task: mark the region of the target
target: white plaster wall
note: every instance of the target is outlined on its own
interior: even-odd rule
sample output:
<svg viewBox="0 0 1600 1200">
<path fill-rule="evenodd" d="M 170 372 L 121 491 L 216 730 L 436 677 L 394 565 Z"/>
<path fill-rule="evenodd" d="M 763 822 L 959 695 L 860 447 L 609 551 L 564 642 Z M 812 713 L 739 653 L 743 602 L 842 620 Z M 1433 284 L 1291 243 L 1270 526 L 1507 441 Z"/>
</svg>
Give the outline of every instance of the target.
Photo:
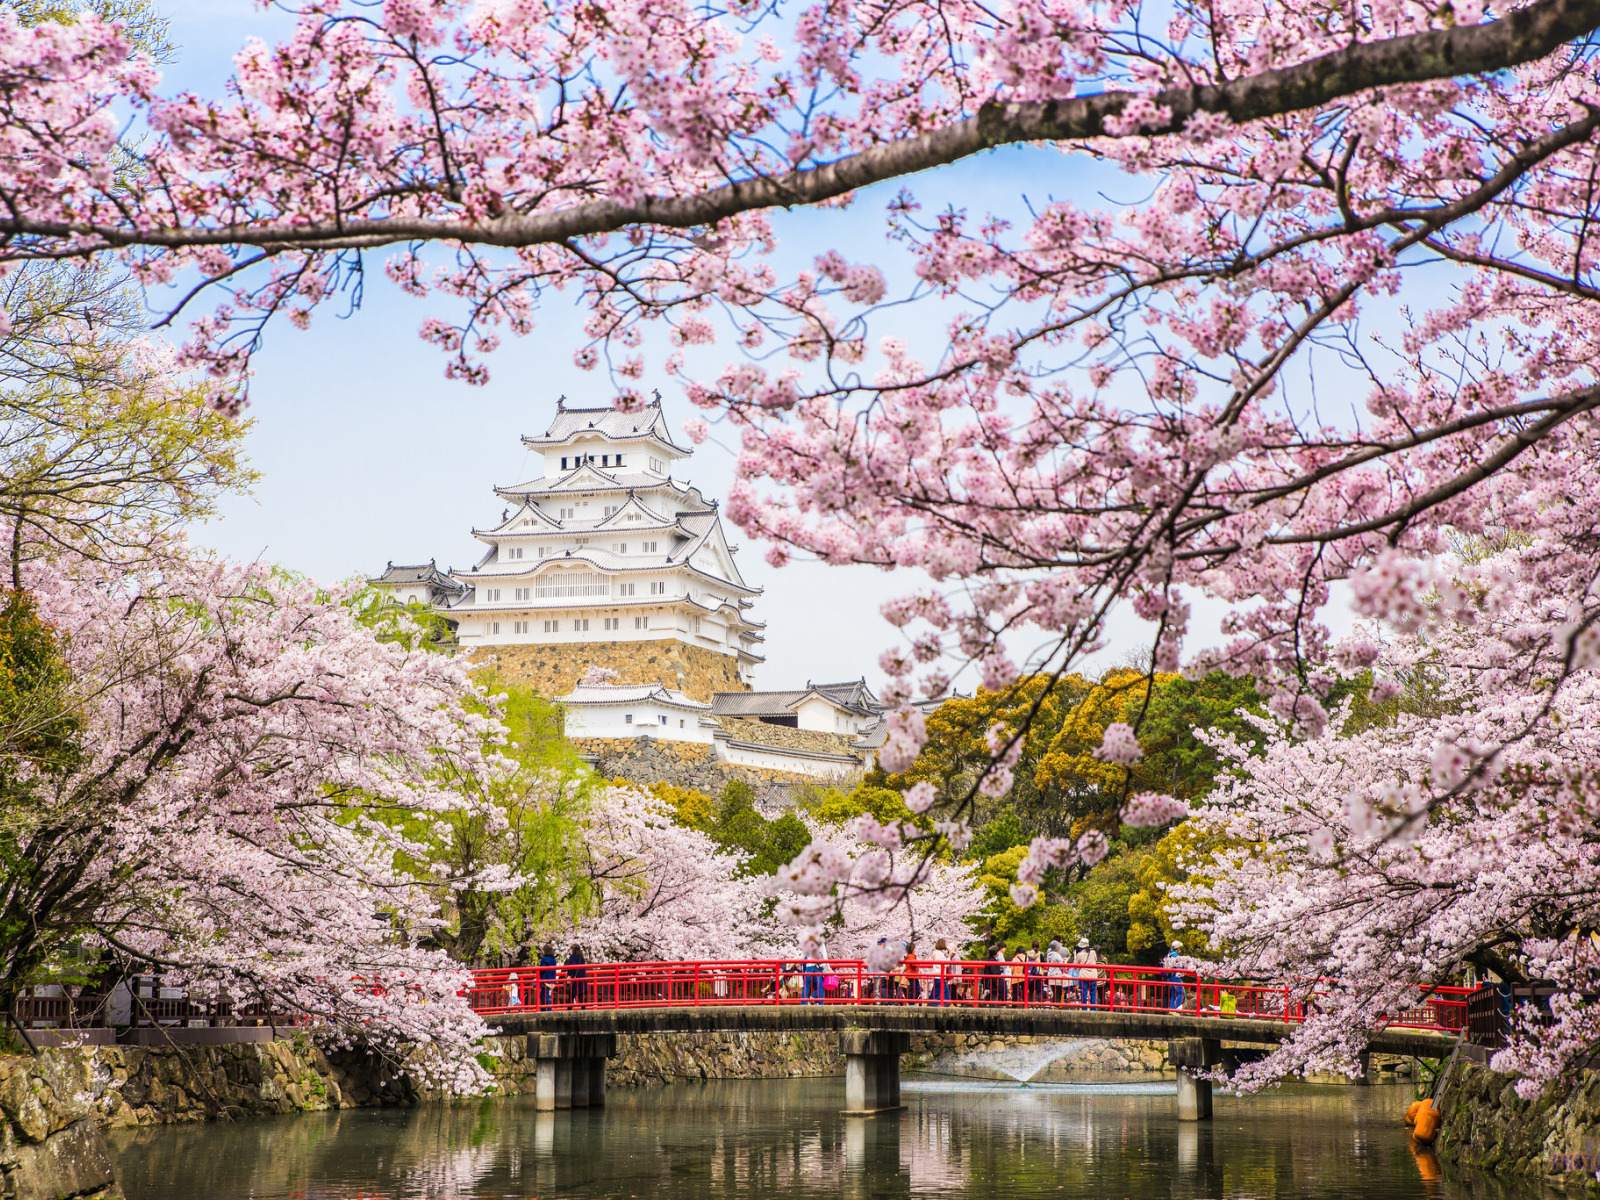
<svg viewBox="0 0 1600 1200">
<path fill-rule="evenodd" d="M 568 737 L 629 738 L 646 735 L 668 740 L 708 743 L 712 741 L 712 731 L 701 727 L 699 713 L 686 712 L 650 702 L 620 703 L 601 706 L 570 706 L 565 711 L 565 730 Z"/>
<path fill-rule="evenodd" d="M 736 765 L 783 771 L 828 780 L 859 777 L 860 769 L 846 763 L 786 755 L 780 751 L 754 750 L 731 746 L 724 742 L 717 742 L 717 755 L 719 760 Z"/>
<path fill-rule="evenodd" d="M 834 706 L 818 696 L 802 702 L 796 709 L 797 721 L 799 729 L 831 733 L 847 732 L 839 718 L 840 714 Z"/>
</svg>

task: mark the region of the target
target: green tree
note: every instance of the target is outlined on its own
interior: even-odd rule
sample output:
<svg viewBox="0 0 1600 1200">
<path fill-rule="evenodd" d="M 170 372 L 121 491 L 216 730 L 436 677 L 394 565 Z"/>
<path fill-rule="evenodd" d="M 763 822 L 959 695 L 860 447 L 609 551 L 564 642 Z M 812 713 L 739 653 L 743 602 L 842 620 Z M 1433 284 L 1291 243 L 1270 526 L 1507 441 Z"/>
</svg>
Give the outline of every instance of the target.
<svg viewBox="0 0 1600 1200">
<path fill-rule="evenodd" d="M 1068 902 L 1075 912 L 1080 936 L 1087 938 L 1106 961 L 1152 963 L 1159 959 L 1159 954 L 1152 955 L 1151 948 L 1142 946 L 1136 950 L 1129 945 L 1129 933 L 1133 923 L 1129 905 L 1140 885 L 1140 867 L 1150 851 L 1141 849 L 1124 849 L 1119 853 L 1110 855 L 1068 890 Z"/>
<path fill-rule="evenodd" d="M 707 834 L 721 849 L 745 856 L 744 874 L 752 876 L 769 875 L 798 855 L 810 841 L 810 834 L 803 822 L 788 811 L 770 819 L 757 808 L 755 791 L 751 785 L 741 780 L 730 780 L 716 799 L 698 791 L 665 784 L 650 785 L 649 791 L 667 803 L 679 823 Z"/>
<path fill-rule="evenodd" d="M 1046 946 L 1051 938 L 1059 938 L 1068 946 L 1079 936 L 1076 915 L 1070 907 L 1058 901 L 1043 900 L 1025 909 L 1017 907 L 1010 897 L 1010 887 L 1017 882 L 1017 869 L 1026 853 L 1026 846 L 1015 846 L 985 859 L 980 869 L 977 881 L 986 891 L 986 901 L 974 925 L 980 935 L 1000 941 L 1013 950 L 1039 940 L 1041 947 Z"/>
<path fill-rule="evenodd" d="M 847 793 L 835 788 L 814 787 L 803 791 L 797 799 L 797 804 L 822 823 L 837 825 L 864 815 L 870 815 L 882 822 L 900 820 L 931 829 L 926 818 L 916 816 L 906 807 L 901 792 L 893 788 L 863 782 Z"/>
<path fill-rule="evenodd" d="M 0 298 L 11 328 L 0 340 L 0 516 L 9 528 L 13 587 L 20 585 L 20 565 L 28 557 L 68 549 L 78 554 L 137 553 L 159 533 L 212 514 L 220 494 L 246 489 L 256 478 L 242 457 L 241 444 L 248 427 L 206 380 L 177 377 L 142 332 L 142 313 L 124 281 L 100 265 L 30 264 L 0 279 Z"/>
<path fill-rule="evenodd" d="M 485 753 L 503 756 L 502 768 L 485 784 L 447 762 L 439 764 L 441 779 L 475 797 L 480 804 L 442 817 L 432 814 L 405 823 L 406 830 L 421 849 L 419 857 L 434 869 L 442 867 L 448 884 L 437 895 L 445 922 L 429 937 L 462 963 L 496 959 L 520 966 L 534 959 L 539 942 L 591 911 L 593 899 L 585 866 L 585 819 L 595 788 L 602 784 L 564 736 L 561 710 L 530 689 L 504 680 L 493 670 L 479 673 L 478 681 L 495 701 L 507 737 L 504 747 L 485 742 Z M 492 878 L 502 869 L 519 882 L 506 889 Z M 380 613 L 375 619 L 392 621 L 393 613 Z"/>
</svg>

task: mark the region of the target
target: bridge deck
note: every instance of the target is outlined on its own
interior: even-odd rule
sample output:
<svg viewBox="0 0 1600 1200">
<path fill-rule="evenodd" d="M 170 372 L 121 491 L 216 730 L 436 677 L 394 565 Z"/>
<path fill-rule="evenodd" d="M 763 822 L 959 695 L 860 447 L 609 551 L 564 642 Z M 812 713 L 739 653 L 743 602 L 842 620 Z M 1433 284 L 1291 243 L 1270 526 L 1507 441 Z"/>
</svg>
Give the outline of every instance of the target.
<svg viewBox="0 0 1600 1200">
<path fill-rule="evenodd" d="M 580 1009 L 502 1013 L 486 1019 L 506 1034 L 639 1034 L 673 1032 L 777 1032 L 867 1030 L 1097 1038 L 1152 1041 L 1197 1037 L 1240 1043 L 1273 1044 L 1289 1038 L 1298 1026 L 1282 1021 L 1201 1015 L 1179 1012 L 1114 1012 L 1079 1009 L 976 1008 L 919 1004 L 832 1005 L 716 1005 Z M 1447 1056 L 1459 1040 L 1456 1034 L 1392 1026 L 1371 1036 L 1370 1049 L 1379 1053 L 1436 1057 Z"/>
</svg>

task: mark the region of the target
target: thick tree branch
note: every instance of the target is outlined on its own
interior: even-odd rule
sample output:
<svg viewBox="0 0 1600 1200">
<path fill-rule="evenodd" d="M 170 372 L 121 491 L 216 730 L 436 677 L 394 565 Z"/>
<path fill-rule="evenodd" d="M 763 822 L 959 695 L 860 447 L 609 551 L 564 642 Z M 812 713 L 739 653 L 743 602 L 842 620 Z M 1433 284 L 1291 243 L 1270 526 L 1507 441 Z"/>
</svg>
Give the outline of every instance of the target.
<svg viewBox="0 0 1600 1200">
<path fill-rule="evenodd" d="M 506 247 L 547 244 L 644 225 L 675 228 L 701 227 L 745 212 L 820 203 L 871 185 L 948 164 L 998 146 L 1039 141 L 1071 141 L 1110 136 L 1106 124 L 1143 93 L 1112 91 L 1060 101 L 987 103 L 973 116 L 921 135 L 870 148 L 820 166 L 734 182 L 689 196 L 594 201 L 551 212 L 513 213 L 483 221 L 449 218 L 407 217 L 191 228 L 154 226 L 143 229 L 72 222 L 32 221 L 19 214 L 0 221 L 0 236 L 92 239 L 111 246 L 250 245 L 271 252 L 367 248 L 417 239 L 440 239 Z M 1198 112 L 1222 113 L 1237 125 L 1308 110 L 1369 89 L 1493 72 L 1534 61 L 1600 29 L 1600 0 L 1539 0 L 1496 21 L 1358 44 L 1291 66 L 1221 83 L 1171 88 L 1151 95 L 1154 104 L 1171 112 L 1166 123 L 1139 130 L 1140 137 L 1178 133 Z"/>
</svg>

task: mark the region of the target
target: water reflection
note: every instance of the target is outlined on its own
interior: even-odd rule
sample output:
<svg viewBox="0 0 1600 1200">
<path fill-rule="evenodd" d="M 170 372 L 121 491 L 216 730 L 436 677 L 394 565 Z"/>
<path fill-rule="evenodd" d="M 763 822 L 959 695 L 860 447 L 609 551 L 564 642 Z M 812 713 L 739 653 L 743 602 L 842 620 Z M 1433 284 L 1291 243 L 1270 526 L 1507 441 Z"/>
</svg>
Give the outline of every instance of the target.
<svg viewBox="0 0 1600 1200">
<path fill-rule="evenodd" d="M 1110 1196 L 1139 1200 L 1215 1200 L 1222 1197 L 1333 1197 L 1519 1200 L 1544 1194 L 1442 1169 L 1430 1153 L 1414 1154 L 1399 1119 L 1410 1093 L 1400 1088 L 1297 1088 L 1255 1098 L 1217 1097 L 1213 1123 L 1178 1123 L 1170 1085 L 1020 1087 L 973 1081 L 907 1081 L 903 1113 L 869 1118 L 843 1117 L 840 1080 L 717 1083 L 610 1093 L 608 1109 L 540 1113 L 518 1100 L 390 1112 L 357 1111 L 128 1132 L 117 1136 L 122 1180 L 129 1200 L 288 1200 L 405 1200 L 456 1197 L 728 1197 L 845 1198 Z"/>
</svg>

